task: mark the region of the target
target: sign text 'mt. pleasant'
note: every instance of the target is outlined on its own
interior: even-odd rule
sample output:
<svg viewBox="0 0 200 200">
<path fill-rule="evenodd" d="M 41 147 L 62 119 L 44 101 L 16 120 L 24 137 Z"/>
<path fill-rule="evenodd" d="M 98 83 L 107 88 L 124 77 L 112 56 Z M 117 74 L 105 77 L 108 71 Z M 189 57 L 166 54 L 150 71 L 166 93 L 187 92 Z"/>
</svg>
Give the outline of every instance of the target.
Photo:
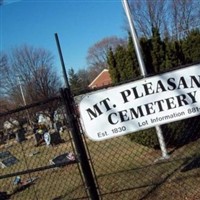
<svg viewBox="0 0 200 200">
<path fill-rule="evenodd" d="M 179 107 L 195 103 L 197 102 L 196 97 L 197 91 L 193 91 L 187 93 L 155 101 L 129 108 L 129 110 L 124 110 L 116 112 L 113 112 L 108 115 L 108 122 L 111 124 L 117 124 L 117 123 L 135 119 L 146 115 L 150 115 L 156 113 L 156 111 L 161 112 Z M 137 86 L 125 90 L 120 92 L 121 96 L 121 102 L 124 104 L 146 96 L 149 96 L 153 94 L 159 93 L 159 94 L 166 91 L 181 90 L 188 88 L 193 88 L 196 86 L 200 88 L 200 76 L 190 76 L 190 83 L 187 83 L 183 75 L 176 83 L 174 78 L 169 78 L 167 81 L 168 86 L 166 87 L 162 80 L 158 80 L 155 86 L 151 81 L 142 85 L 142 90 L 138 91 L 138 87 Z M 111 110 L 117 106 L 115 105 L 112 106 L 109 98 L 106 98 L 96 104 L 91 108 L 86 109 L 88 115 L 91 121 L 92 120 L 103 114 L 103 109 L 100 107 L 104 106 L 105 108 L 104 110 L 107 112 Z"/>
<path fill-rule="evenodd" d="M 84 108 L 82 110 L 82 105 L 80 104 L 81 117 L 85 128 L 90 123 L 89 127 L 94 129 L 99 126 L 96 124 L 101 124 L 101 128 L 108 126 L 109 131 L 116 127 L 123 125 L 125 126 L 123 133 L 118 134 L 120 135 L 142 129 L 157 125 L 150 122 L 150 117 L 161 116 L 168 114 L 172 114 L 184 112 L 181 117 L 186 118 L 188 117 L 184 110 L 196 104 L 200 111 L 200 79 L 199 66 L 191 67 L 166 73 L 162 75 L 153 77 L 127 84 L 92 94 L 89 98 L 84 104 Z M 146 122 L 144 127 L 139 126 L 144 118 Z M 115 137 L 107 132 L 104 138 Z M 165 121 L 161 123 L 168 123 Z M 198 111 L 195 115 L 199 114 Z"/>
</svg>

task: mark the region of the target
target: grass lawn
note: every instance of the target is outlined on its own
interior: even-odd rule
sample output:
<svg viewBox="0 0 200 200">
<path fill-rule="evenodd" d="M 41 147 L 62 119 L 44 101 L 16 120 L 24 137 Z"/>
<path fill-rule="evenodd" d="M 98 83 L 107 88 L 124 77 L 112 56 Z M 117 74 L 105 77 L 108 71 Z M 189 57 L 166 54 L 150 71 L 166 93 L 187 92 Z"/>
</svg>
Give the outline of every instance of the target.
<svg viewBox="0 0 200 200">
<path fill-rule="evenodd" d="M 197 167 L 200 167 L 200 156 L 199 158 L 200 150 L 200 140 L 190 143 L 178 149 L 168 149 L 170 153 L 170 159 L 166 160 L 158 160 L 161 156 L 161 152 L 137 144 L 129 141 L 125 136 L 99 142 L 101 143 L 88 142 L 90 152 L 94 165 L 101 193 L 103 195 L 103 199 L 107 200 L 112 199 L 118 200 L 123 199 L 159 199 L 172 199 L 172 194 L 175 199 L 200 199 L 200 169 Z M 197 158 L 190 170 L 183 171 L 184 167 L 190 164 L 195 158 Z"/>
<path fill-rule="evenodd" d="M 161 157 L 161 152 L 158 150 L 151 149 L 129 141 L 126 136 L 123 136 L 99 142 L 90 141 L 86 139 L 91 158 L 96 174 L 100 192 L 104 200 L 108 200 L 112 199 L 116 200 L 155 199 L 174 199 L 178 200 L 189 199 L 200 199 L 200 172 L 198 164 L 199 150 L 200 146 L 198 140 L 175 150 L 171 149 L 170 159 L 166 160 L 156 160 Z M 62 199 L 74 199 L 79 198 L 86 199 L 87 195 L 79 171 L 78 164 L 73 164 L 68 166 L 40 171 L 35 172 L 30 174 L 20 175 L 23 180 L 30 178 L 37 178 L 33 185 L 21 191 L 16 192 L 16 185 L 13 184 L 14 177 L 0 179 L 0 191 L 5 191 L 11 194 L 11 199 L 21 200 L 28 199 L 26 200 L 37 199 L 45 200 Z M 0 151 L 9 150 L 20 162 L 10 167 L 4 168 L 0 168 L 0 176 L 29 169 L 33 169 L 48 166 L 51 159 L 60 154 L 73 151 L 68 133 L 64 132 L 61 136 L 65 142 L 52 147 L 48 147 L 44 144 L 37 147 L 34 146 L 34 140 L 32 137 L 20 144 L 9 140 L 10 146 L 0 145 Z M 189 165 L 194 159 L 195 157 L 198 161 L 191 168 Z"/>
</svg>

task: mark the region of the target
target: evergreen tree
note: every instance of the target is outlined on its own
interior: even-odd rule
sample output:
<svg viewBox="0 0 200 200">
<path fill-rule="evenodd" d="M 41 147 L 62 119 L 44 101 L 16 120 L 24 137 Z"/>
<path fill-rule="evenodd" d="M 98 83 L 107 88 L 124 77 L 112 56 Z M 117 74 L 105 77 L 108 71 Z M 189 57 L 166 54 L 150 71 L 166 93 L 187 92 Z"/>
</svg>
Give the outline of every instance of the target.
<svg viewBox="0 0 200 200">
<path fill-rule="evenodd" d="M 111 48 L 110 48 L 108 52 L 107 59 L 107 63 L 109 67 L 109 72 L 113 83 L 117 83 L 120 82 L 120 76 L 119 72 L 117 68 L 116 60 L 115 59 L 114 54 Z"/>
<path fill-rule="evenodd" d="M 131 37 L 129 33 L 129 36 L 128 43 L 126 47 L 122 46 L 119 45 L 115 50 L 115 52 L 111 51 L 113 50 L 111 48 L 108 53 L 107 62 L 109 66 L 109 69 L 110 73 L 113 83 L 117 83 L 122 81 L 126 81 L 134 78 L 139 76 L 140 75 L 139 70 L 139 68 L 135 53 L 133 42 Z"/>
<path fill-rule="evenodd" d="M 129 75 L 129 74 L 126 68 L 126 57 L 127 53 L 125 48 L 121 46 L 119 46 L 116 48 L 115 55 L 116 63 L 116 67 L 119 72 L 120 76 L 120 80 L 118 81 L 122 82 L 120 81 L 125 81 L 130 78 Z"/>
<path fill-rule="evenodd" d="M 177 62 L 178 60 L 177 65 L 182 65 L 186 64 L 185 59 L 185 55 L 184 55 L 181 41 L 174 41 L 175 50 L 177 57 Z"/>
<path fill-rule="evenodd" d="M 78 78 L 79 78 L 78 83 L 80 84 L 80 88 L 83 92 L 83 90 L 87 90 L 88 89 L 88 85 L 89 85 L 91 81 L 90 77 L 91 79 L 90 75 L 90 71 L 85 69 L 79 69 L 76 74 L 77 74 Z"/>
<path fill-rule="evenodd" d="M 160 36 L 159 31 L 158 29 L 153 27 L 152 30 L 152 37 L 151 41 L 152 45 L 152 49 L 151 53 L 152 59 L 152 64 L 154 68 L 154 71 L 157 73 L 162 71 L 165 67 L 165 63 L 164 60 L 165 62 L 164 47 L 163 42 L 161 40 Z"/>
<path fill-rule="evenodd" d="M 186 64 L 188 64 L 194 62 L 200 61 L 200 31 L 199 29 L 195 29 L 193 30 L 189 33 L 189 34 L 183 41 L 183 52 L 185 56 L 186 60 Z"/>
<path fill-rule="evenodd" d="M 168 69 L 175 67 L 177 67 L 179 65 L 178 62 L 178 58 L 176 49 L 176 45 L 175 41 L 170 41 L 170 39 L 169 38 L 165 38 L 164 42 L 165 46 L 165 68 Z"/>
<path fill-rule="evenodd" d="M 128 43 L 126 53 L 126 60 L 125 64 L 126 66 L 127 78 L 130 79 L 140 76 L 139 67 L 136 55 L 134 46 L 132 38 L 130 33 L 129 32 Z"/>
<path fill-rule="evenodd" d="M 147 39 L 143 37 L 143 38 L 140 39 L 140 44 L 142 49 L 144 61 L 146 68 L 147 74 L 151 74 L 154 73 L 154 69 L 152 63 L 152 58 L 151 53 L 152 47 L 151 40 Z"/>
<path fill-rule="evenodd" d="M 81 90 L 81 83 L 79 77 L 75 72 L 73 68 L 70 68 L 68 73 L 69 75 L 69 83 L 71 88 L 75 95 L 76 94 Z"/>
</svg>

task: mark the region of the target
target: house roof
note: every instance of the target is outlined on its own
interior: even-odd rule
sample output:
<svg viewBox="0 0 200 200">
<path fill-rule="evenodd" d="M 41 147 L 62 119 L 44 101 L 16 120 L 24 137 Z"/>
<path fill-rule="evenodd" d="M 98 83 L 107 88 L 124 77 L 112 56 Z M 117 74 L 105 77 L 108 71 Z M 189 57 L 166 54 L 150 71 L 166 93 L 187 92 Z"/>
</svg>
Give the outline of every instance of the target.
<svg viewBox="0 0 200 200">
<path fill-rule="evenodd" d="M 108 69 L 104 69 L 89 85 L 88 87 L 91 88 L 96 88 L 111 84 L 112 82 L 109 72 L 109 71 Z"/>
</svg>

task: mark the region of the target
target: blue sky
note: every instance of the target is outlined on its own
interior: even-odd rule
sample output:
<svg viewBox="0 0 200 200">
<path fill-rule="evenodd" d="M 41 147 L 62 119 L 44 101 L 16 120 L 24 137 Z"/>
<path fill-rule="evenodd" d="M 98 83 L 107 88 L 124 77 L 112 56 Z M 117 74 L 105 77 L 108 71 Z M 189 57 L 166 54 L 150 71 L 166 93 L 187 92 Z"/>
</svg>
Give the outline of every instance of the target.
<svg viewBox="0 0 200 200">
<path fill-rule="evenodd" d="M 47 0 L 6 0 L 4 5 L 0 7 L 0 52 L 10 52 L 11 49 L 25 44 L 36 47 L 41 47 L 51 51 L 55 58 L 55 62 L 59 72 L 61 66 L 58 53 L 54 34 L 58 33 L 66 68 L 83 69 L 87 67 L 86 59 L 88 48 L 92 46 L 92 45 L 106 37 L 114 36 L 121 37 L 126 37 L 126 31 L 123 29 L 125 17 L 121 0 Z"/>
</svg>

